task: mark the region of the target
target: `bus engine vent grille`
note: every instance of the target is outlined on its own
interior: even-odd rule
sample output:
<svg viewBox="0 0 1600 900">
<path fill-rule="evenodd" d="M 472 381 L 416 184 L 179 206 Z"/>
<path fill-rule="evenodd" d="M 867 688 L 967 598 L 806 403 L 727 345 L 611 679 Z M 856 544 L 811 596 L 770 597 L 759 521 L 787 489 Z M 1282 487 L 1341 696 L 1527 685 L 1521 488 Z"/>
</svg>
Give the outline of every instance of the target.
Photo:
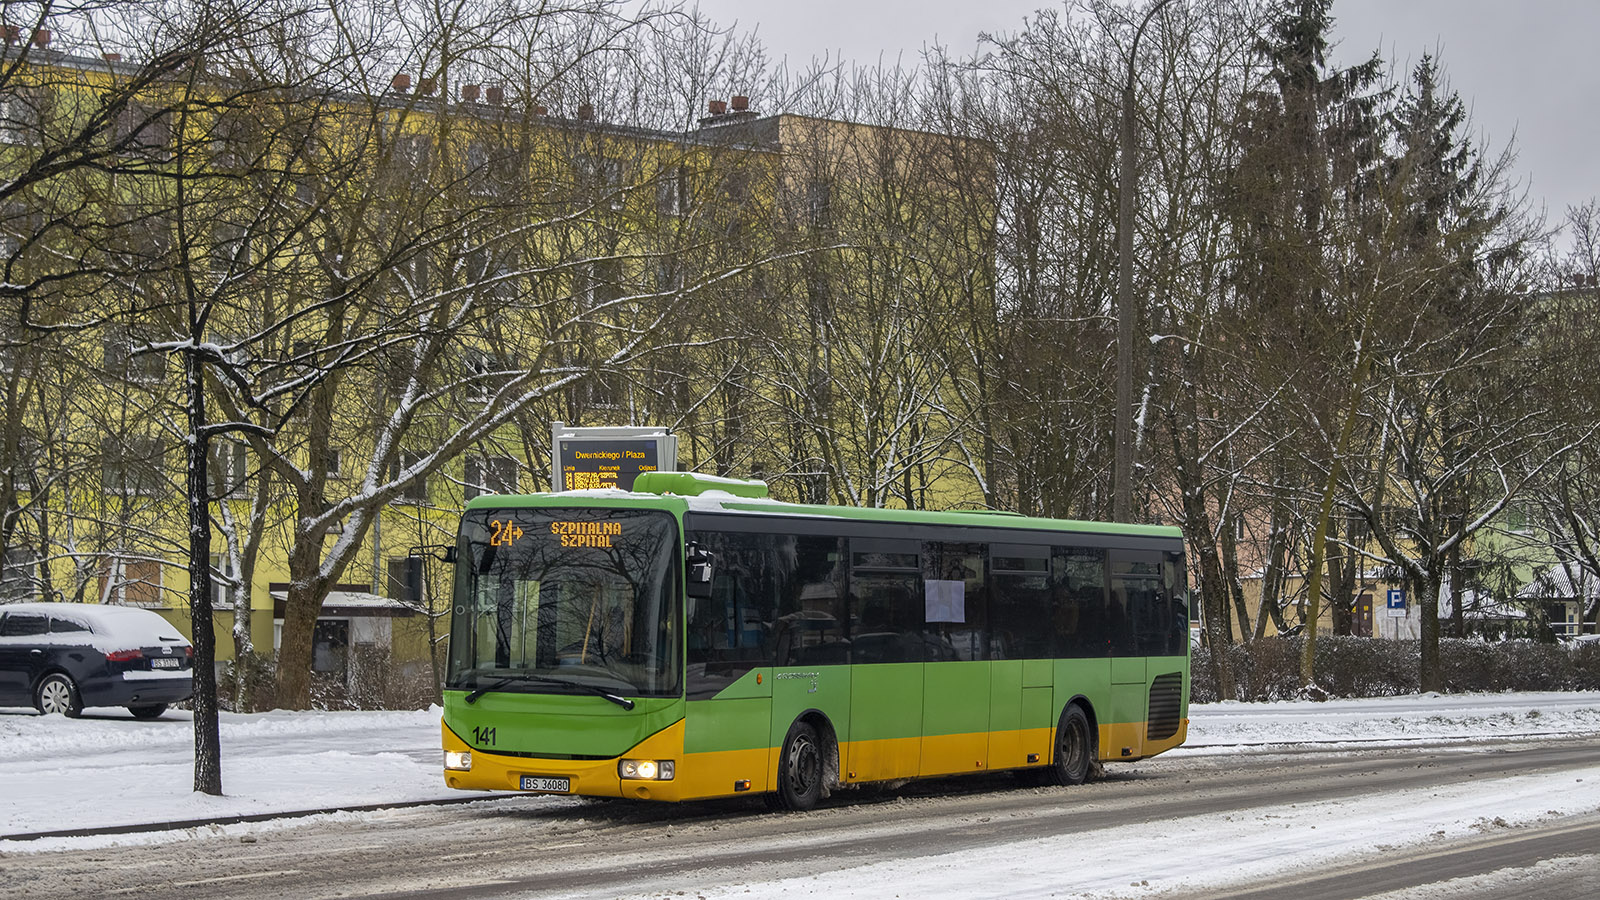
<svg viewBox="0 0 1600 900">
<path fill-rule="evenodd" d="M 1177 734 L 1180 724 L 1182 677 L 1180 673 L 1169 673 L 1155 678 L 1150 687 L 1147 726 L 1147 739 L 1154 741 L 1164 740 Z"/>
</svg>

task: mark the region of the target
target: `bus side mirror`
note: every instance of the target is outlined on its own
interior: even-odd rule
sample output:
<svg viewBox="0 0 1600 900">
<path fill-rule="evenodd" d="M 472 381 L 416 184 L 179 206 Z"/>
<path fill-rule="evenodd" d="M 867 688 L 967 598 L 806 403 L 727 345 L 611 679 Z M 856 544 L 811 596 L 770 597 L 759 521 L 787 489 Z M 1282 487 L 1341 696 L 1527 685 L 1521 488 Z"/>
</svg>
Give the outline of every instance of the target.
<svg viewBox="0 0 1600 900">
<path fill-rule="evenodd" d="M 686 588 L 688 596 L 696 598 L 710 598 L 713 575 L 713 555 L 695 542 L 689 542 L 686 547 Z"/>
</svg>

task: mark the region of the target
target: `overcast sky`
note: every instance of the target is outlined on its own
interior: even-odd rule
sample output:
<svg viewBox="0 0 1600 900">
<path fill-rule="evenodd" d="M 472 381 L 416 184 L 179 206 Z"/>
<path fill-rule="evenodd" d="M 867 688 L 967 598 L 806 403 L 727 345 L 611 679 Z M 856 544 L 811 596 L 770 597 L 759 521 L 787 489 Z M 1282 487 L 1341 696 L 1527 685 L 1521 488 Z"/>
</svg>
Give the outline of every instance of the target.
<svg viewBox="0 0 1600 900">
<path fill-rule="evenodd" d="M 1339 62 L 1356 61 L 1376 50 L 1402 67 L 1436 49 L 1452 85 L 1471 109 L 1476 127 L 1496 151 L 1514 139 L 1519 158 L 1516 171 L 1535 207 L 1547 206 L 1553 222 L 1560 219 L 1567 207 L 1600 196 L 1600 166 L 1592 161 L 1600 144 L 1600 48 L 1600 5 L 1589 0 L 1334 0 Z M 756 29 L 773 58 L 801 64 L 823 55 L 866 63 L 917 63 L 922 47 L 936 41 L 965 54 L 974 49 L 978 32 L 1015 31 L 1030 11 L 1050 4 L 1030 0 L 699 0 L 701 9 L 720 24 Z"/>
</svg>

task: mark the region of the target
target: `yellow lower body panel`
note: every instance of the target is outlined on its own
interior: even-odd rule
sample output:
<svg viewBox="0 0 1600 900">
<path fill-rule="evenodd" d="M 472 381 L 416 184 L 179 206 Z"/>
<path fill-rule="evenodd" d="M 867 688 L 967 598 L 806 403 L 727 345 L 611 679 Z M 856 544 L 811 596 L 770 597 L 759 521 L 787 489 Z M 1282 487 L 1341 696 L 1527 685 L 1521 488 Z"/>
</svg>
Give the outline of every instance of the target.
<svg viewBox="0 0 1600 900">
<path fill-rule="evenodd" d="M 520 791 L 523 776 L 569 779 L 571 794 L 665 801 L 683 801 L 768 792 L 777 786 L 781 747 L 684 754 L 684 724 L 682 720 L 646 739 L 622 757 L 600 760 L 569 760 L 508 756 L 471 748 L 446 726 L 442 726 L 443 750 L 472 752 L 472 768 L 468 771 L 445 770 L 445 781 L 449 787 L 468 790 Z M 1053 761 L 1052 728 L 848 742 L 839 747 L 842 783 L 860 783 L 1050 765 Z M 1145 741 L 1146 723 L 1115 723 L 1099 727 L 1099 760 L 1130 761 L 1171 749 L 1185 741 L 1188 719 L 1184 720 L 1174 736 L 1158 741 Z M 618 767 L 623 757 L 675 761 L 675 777 L 669 781 L 623 780 Z M 989 747 L 1007 747 L 1006 753 L 990 759 Z M 1009 748 L 1029 748 L 1019 760 Z"/>
<path fill-rule="evenodd" d="M 1182 744 L 1186 738 L 1188 719 L 1182 719 L 1178 731 L 1170 737 L 1158 740 L 1147 739 L 1148 725 L 1143 722 L 1101 725 L 1099 729 L 1099 751 L 1098 756 L 1101 761 L 1133 761 L 1172 749 Z"/>
</svg>

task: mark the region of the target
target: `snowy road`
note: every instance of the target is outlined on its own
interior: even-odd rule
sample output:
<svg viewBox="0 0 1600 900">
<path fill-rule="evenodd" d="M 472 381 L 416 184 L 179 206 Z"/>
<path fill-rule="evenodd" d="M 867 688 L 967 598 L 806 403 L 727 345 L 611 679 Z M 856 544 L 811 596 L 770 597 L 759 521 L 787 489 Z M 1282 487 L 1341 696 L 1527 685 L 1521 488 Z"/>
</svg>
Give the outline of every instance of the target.
<svg viewBox="0 0 1600 900">
<path fill-rule="evenodd" d="M 1303 900 L 1537 897 L 1560 900 L 1600 897 L 1600 695 L 1576 694 L 1406 698 L 1323 704 L 1226 704 L 1195 708 L 1194 746 L 1141 763 L 1109 767 L 1106 780 L 1070 790 L 1021 787 L 1003 775 L 916 785 L 888 794 L 847 793 L 811 814 L 775 814 L 752 802 L 663 807 L 523 795 L 463 805 L 351 813 L 109 838 L 0 841 L 0 879 L 19 896 L 708 898 L 849 897 L 1293 897 Z M 287 802 L 261 784 L 322 767 L 298 787 L 302 804 L 340 799 L 335 783 L 386 773 L 393 783 L 360 782 L 356 794 L 412 797 L 436 785 L 428 713 L 409 714 L 275 714 L 224 723 L 238 796 L 210 801 L 225 809 Z M 127 766 L 118 776 L 137 805 L 148 801 L 131 779 L 164 773 L 160 749 L 180 739 L 185 721 L 163 731 L 112 718 L 74 723 L 0 715 L 0 833 L 19 833 L 24 823 L 104 820 L 127 803 L 94 773 L 115 761 Z M 55 745 L 84 787 L 64 788 L 41 755 L 19 752 L 26 742 Z M 54 785 L 66 814 L 53 815 L 33 779 Z M 100 755 L 82 745 L 92 733 L 103 737 Z M 168 798 L 176 808 L 192 801 L 180 792 Z"/>
<path fill-rule="evenodd" d="M 706 897 L 1233 897 L 1260 886 L 1261 897 L 1282 896 L 1283 881 L 1294 881 L 1296 900 L 1334 900 L 1489 875 L 1488 888 L 1516 883 L 1516 896 L 1591 898 L 1600 882 L 1600 762 L 1588 740 L 1544 739 L 1357 752 L 1317 750 L 1197 753 L 1112 769 L 1105 781 L 1074 789 L 1019 788 L 1003 777 L 936 783 L 876 797 L 851 796 L 808 815 L 776 814 L 750 803 L 657 807 L 520 796 L 472 805 L 338 816 L 190 841 L 72 853 L 19 854 L 0 859 L 6 883 L 23 896 L 80 897 L 86 894 L 162 897 Z M 1493 896 L 1476 884 L 1459 897 Z"/>
<path fill-rule="evenodd" d="M 455 806 L 381 810 L 88 838 L 0 841 L 0 879 L 20 897 L 565 897 L 582 898 L 975 897 L 1261 898 L 1422 900 L 1575 899 L 1600 896 L 1600 694 L 1522 693 L 1310 703 L 1227 704 L 1195 707 L 1189 746 L 1149 761 L 1109 767 L 1106 780 L 1079 788 L 1027 788 L 1002 775 L 910 786 L 893 794 L 846 793 L 810 815 L 771 814 L 756 802 L 666 807 L 520 795 Z M 187 792 L 189 721 L 139 722 L 117 713 L 77 720 L 0 713 L 0 835 L 396 802 L 463 797 L 438 785 L 437 713 L 286 713 L 223 717 L 225 799 Z"/>
</svg>

